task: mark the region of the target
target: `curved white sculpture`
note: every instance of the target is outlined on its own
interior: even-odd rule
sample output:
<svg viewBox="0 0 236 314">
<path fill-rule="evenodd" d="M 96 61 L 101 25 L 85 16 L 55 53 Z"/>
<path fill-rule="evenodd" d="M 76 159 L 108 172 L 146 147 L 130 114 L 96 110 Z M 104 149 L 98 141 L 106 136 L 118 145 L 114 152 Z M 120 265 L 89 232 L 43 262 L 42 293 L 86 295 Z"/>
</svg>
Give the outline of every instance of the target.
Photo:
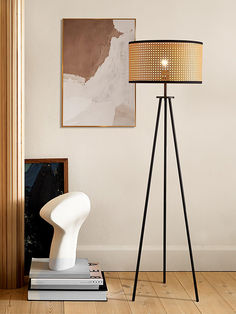
<svg viewBox="0 0 236 314">
<path fill-rule="evenodd" d="M 87 195 L 81 192 L 70 192 L 57 197 L 48 202 L 40 211 L 40 216 L 54 227 L 54 232 L 50 250 L 49 263 L 49 268 L 56 271 L 65 270 L 74 266 L 76 259 L 76 253 L 78 234 L 81 227 L 90 212 L 90 201 Z"/>
</svg>

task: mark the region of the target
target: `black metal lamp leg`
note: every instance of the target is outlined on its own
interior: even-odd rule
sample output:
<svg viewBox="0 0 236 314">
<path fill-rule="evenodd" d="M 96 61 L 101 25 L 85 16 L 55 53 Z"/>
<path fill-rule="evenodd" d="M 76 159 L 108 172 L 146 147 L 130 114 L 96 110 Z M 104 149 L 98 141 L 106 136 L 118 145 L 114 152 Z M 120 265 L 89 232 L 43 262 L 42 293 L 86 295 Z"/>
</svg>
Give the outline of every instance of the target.
<svg viewBox="0 0 236 314">
<path fill-rule="evenodd" d="M 133 290 L 132 301 L 135 301 L 137 283 L 141 256 L 142 250 L 143 241 L 145 225 L 147 212 L 149 197 L 151 182 L 152 175 L 153 165 L 155 153 L 157 134 L 158 128 L 160 115 L 162 99 L 160 97 L 159 102 L 157 114 L 156 123 L 154 135 L 152 151 L 150 166 L 149 173 L 147 188 L 146 195 L 144 210 L 142 226 L 140 238 L 138 254 L 137 261 L 135 277 Z"/>
<path fill-rule="evenodd" d="M 164 173 L 163 192 L 163 283 L 166 283 L 166 205 L 167 187 L 167 181 L 166 177 L 167 171 L 167 105 L 166 90 L 166 86 L 165 88 L 164 108 Z"/>
<path fill-rule="evenodd" d="M 171 100 L 169 97 L 169 106 L 173 135 L 176 158 L 178 171 L 181 194 L 183 207 L 185 224 L 186 228 L 187 239 L 188 243 L 190 259 L 192 271 L 193 280 L 195 292 L 196 302 L 199 302 L 198 290 L 197 285 L 195 273 L 193 256 L 191 243 L 190 234 L 188 223 L 186 207 L 184 192 L 182 176 L 181 171 L 179 156 L 177 142 L 175 127 L 173 113 Z"/>
</svg>

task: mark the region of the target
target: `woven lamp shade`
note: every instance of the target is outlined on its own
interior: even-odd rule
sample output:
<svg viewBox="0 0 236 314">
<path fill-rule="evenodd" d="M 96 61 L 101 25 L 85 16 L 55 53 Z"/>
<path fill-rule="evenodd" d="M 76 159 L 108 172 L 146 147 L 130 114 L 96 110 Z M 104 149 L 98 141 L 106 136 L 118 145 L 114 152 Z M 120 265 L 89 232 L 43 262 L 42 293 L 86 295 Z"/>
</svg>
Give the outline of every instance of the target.
<svg viewBox="0 0 236 314">
<path fill-rule="evenodd" d="M 134 41 L 129 43 L 129 82 L 134 83 L 202 83 L 202 49 L 203 45 L 202 42 L 193 41 L 161 40 L 151 40 L 149 41 Z"/>
</svg>

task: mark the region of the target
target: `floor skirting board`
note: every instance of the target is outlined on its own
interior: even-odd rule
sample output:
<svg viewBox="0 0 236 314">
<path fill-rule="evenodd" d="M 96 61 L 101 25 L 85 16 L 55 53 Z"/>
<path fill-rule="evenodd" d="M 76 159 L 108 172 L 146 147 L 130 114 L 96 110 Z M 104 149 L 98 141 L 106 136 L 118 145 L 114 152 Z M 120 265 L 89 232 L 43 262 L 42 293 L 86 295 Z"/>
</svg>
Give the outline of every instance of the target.
<svg viewBox="0 0 236 314">
<path fill-rule="evenodd" d="M 91 261 L 101 262 L 102 268 L 106 271 L 133 271 L 135 270 L 138 248 L 131 246 L 81 246 L 78 247 L 78 256 L 87 258 Z M 236 271 L 236 246 L 204 246 L 206 247 L 194 246 L 193 251 L 196 271 Z M 188 249 L 187 247 L 177 246 L 169 246 L 167 249 L 167 270 L 172 271 L 190 271 L 190 263 Z M 143 250 L 140 269 L 143 271 L 162 271 L 162 247 L 146 246 Z"/>
</svg>

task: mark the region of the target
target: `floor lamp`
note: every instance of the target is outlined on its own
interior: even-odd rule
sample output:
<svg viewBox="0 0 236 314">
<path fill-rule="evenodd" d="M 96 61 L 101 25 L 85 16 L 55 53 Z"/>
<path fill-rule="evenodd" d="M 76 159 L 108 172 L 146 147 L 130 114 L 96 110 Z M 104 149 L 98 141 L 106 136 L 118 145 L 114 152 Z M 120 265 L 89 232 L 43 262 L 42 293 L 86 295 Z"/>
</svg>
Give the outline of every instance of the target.
<svg viewBox="0 0 236 314">
<path fill-rule="evenodd" d="M 162 104 L 164 103 L 164 176 L 163 199 L 163 283 L 166 283 L 166 217 L 167 181 L 166 177 L 167 171 L 167 109 L 169 108 L 172 131 L 173 135 L 176 158 L 182 202 L 190 258 L 195 294 L 196 302 L 199 301 L 198 291 L 195 273 L 194 263 L 189 229 L 181 170 L 177 142 L 173 112 L 172 107 L 172 96 L 167 96 L 167 83 L 202 83 L 202 42 L 182 40 L 145 40 L 141 41 L 133 41 L 129 43 L 129 83 L 164 83 L 164 96 L 156 96 L 159 100 L 151 158 L 147 187 L 141 232 L 139 246 L 136 269 L 133 291 L 132 301 L 135 301 L 136 291 L 143 241 L 150 189 L 158 128 Z"/>
</svg>

